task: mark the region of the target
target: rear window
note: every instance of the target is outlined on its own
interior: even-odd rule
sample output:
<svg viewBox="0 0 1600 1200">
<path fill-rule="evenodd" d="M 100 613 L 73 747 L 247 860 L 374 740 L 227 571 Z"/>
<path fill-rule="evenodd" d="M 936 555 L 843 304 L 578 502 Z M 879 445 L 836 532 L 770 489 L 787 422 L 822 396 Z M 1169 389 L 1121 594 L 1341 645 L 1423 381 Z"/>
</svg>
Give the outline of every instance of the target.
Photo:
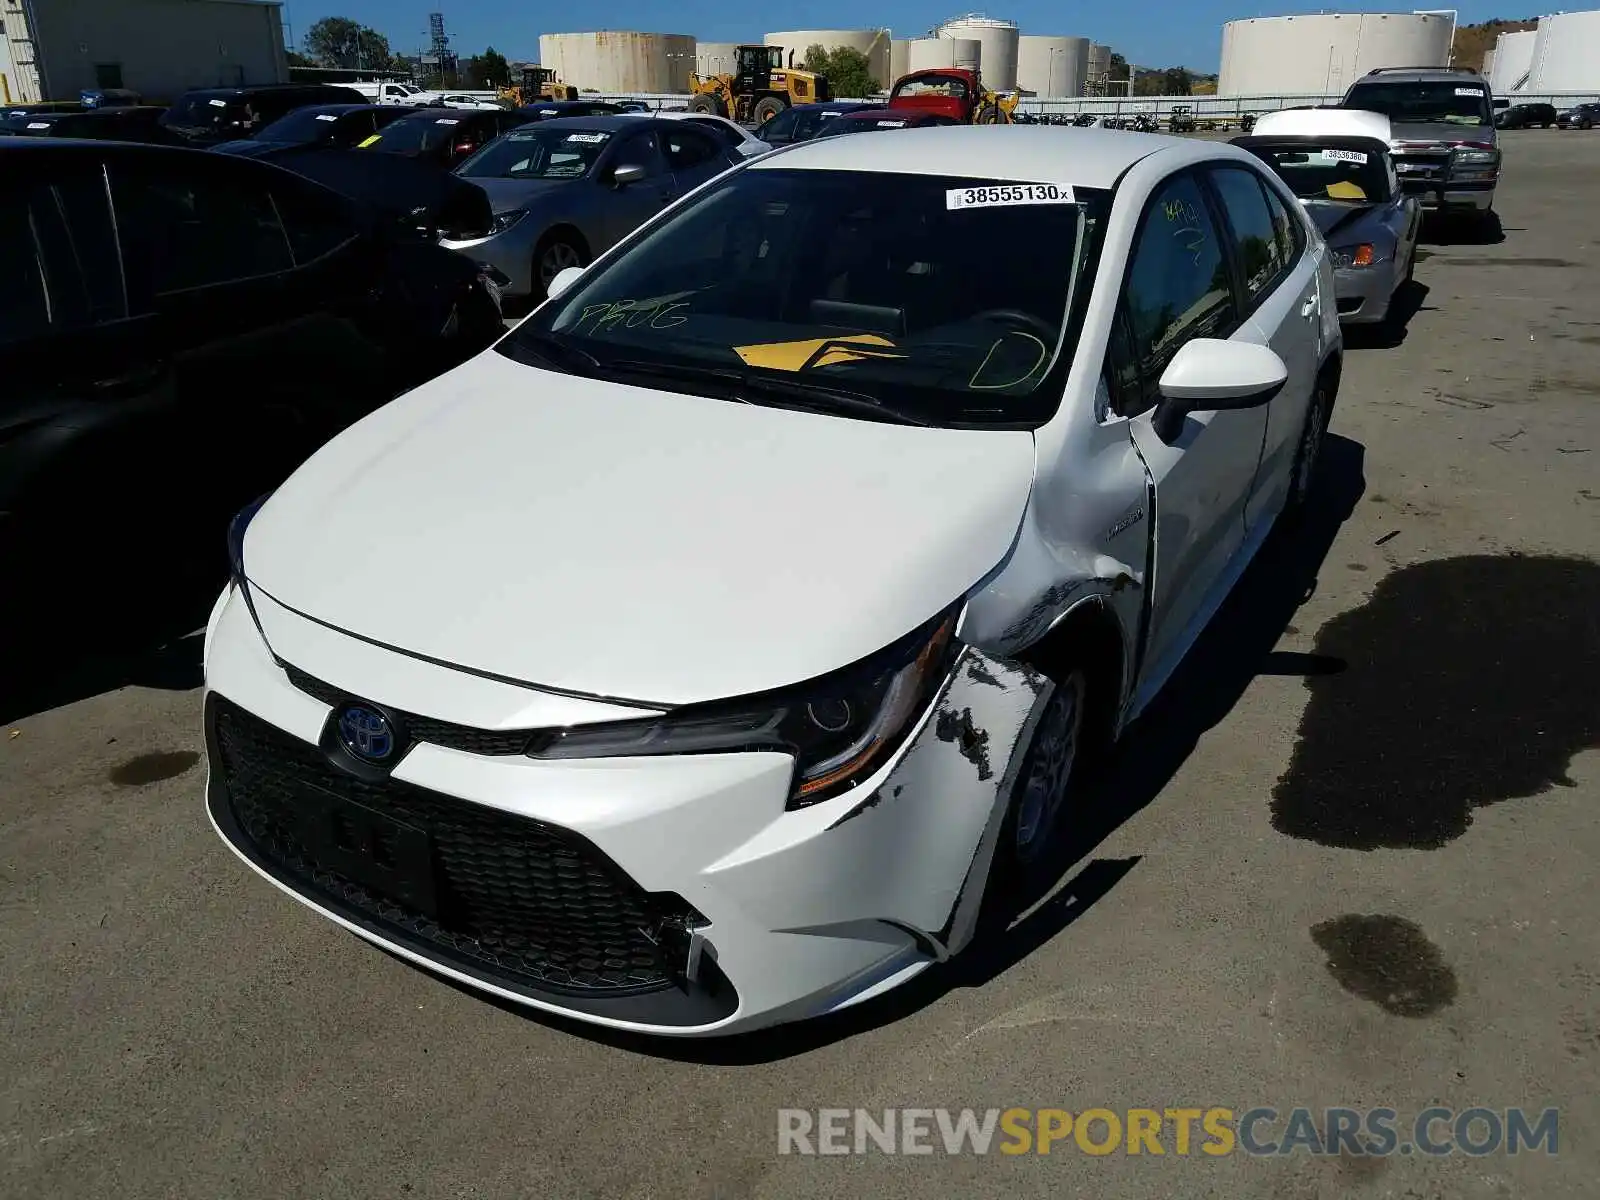
<svg viewBox="0 0 1600 1200">
<path fill-rule="evenodd" d="M 384 128 L 368 148 L 389 153 L 412 154 L 429 152 L 446 145 L 466 130 L 466 117 L 447 113 L 423 117 L 413 116 L 393 122 Z"/>
<path fill-rule="evenodd" d="M 1301 199 L 1357 202 L 1379 201 L 1389 198 L 1389 177 L 1383 156 L 1374 152 L 1333 145 L 1321 146 L 1312 143 L 1278 147 L 1258 147 L 1253 150 Z"/>
<path fill-rule="evenodd" d="M 1432 123 L 1477 126 L 1493 124 L 1489 93 L 1483 85 L 1466 81 L 1436 80 L 1432 81 L 1375 81 L 1353 85 L 1345 100 L 1344 107 L 1381 113 L 1397 123 Z"/>
</svg>

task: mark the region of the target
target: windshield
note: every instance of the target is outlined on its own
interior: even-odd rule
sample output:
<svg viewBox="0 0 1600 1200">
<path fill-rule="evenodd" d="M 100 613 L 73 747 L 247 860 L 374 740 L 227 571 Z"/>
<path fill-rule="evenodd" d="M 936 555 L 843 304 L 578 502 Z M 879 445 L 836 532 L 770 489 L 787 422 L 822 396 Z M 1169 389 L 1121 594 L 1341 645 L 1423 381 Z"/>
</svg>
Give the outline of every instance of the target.
<svg viewBox="0 0 1600 1200">
<path fill-rule="evenodd" d="M 960 99 L 965 99 L 968 94 L 968 86 L 966 80 L 958 76 L 930 76 L 907 82 L 896 89 L 894 93 L 895 98 L 928 96 Z"/>
<path fill-rule="evenodd" d="M 1422 82 L 1376 82 L 1359 84 L 1352 88 L 1343 107 L 1376 112 L 1387 116 L 1396 123 L 1444 123 L 1474 126 L 1493 125 L 1488 93 L 1481 85 L 1463 85 L 1447 80 Z"/>
<path fill-rule="evenodd" d="M 463 118 L 447 112 L 441 115 L 431 115 L 397 120 L 387 126 L 377 135 L 362 144 L 367 148 L 388 153 L 405 154 L 420 154 L 438 149 L 455 139 L 463 124 Z"/>
<path fill-rule="evenodd" d="M 1258 153 L 1301 199 L 1360 203 L 1387 200 L 1390 192 L 1388 168 L 1382 155 L 1368 151 L 1342 147 L 1299 144 L 1287 147 L 1257 149 Z"/>
<path fill-rule="evenodd" d="M 758 403 L 961 427 L 1031 427 L 1048 420 L 1060 401 L 1110 194 L 1045 184 L 1010 184 L 969 178 L 828 170 L 758 169 L 734 172 L 670 218 L 635 235 L 622 254 L 533 315 L 499 345 L 500 353 L 537 365 Z"/>
<path fill-rule="evenodd" d="M 467 178 L 541 179 L 573 179 L 585 177 L 593 168 L 612 136 L 610 131 L 531 126 L 515 130 L 485 147 L 458 167 L 457 174 Z"/>
<path fill-rule="evenodd" d="M 245 104 L 238 98 L 226 98 L 214 96 L 192 96 L 182 98 L 168 110 L 162 123 L 177 129 L 215 130 L 230 126 L 243 125 L 246 120 Z"/>
<path fill-rule="evenodd" d="M 334 135 L 343 113 L 322 111 L 315 108 L 308 108 L 294 111 L 264 127 L 257 136 L 260 141 L 302 144 L 325 140 Z"/>
</svg>

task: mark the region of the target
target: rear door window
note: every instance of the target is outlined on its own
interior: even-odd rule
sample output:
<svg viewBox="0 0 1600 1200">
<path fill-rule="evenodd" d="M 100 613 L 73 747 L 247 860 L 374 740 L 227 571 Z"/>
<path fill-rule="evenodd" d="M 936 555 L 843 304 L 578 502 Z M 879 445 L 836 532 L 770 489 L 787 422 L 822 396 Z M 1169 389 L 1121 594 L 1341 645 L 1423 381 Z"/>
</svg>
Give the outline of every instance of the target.
<svg viewBox="0 0 1600 1200">
<path fill-rule="evenodd" d="M 23 342 L 47 332 L 50 327 L 50 311 L 35 232 L 27 204 L 19 193 L 0 193 L 0 277 L 8 282 L 0 290 L 0 346 Z"/>
<path fill-rule="evenodd" d="M 1245 304 L 1251 309 L 1270 293 L 1284 274 L 1285 260 L 1259 178 L 1255 172 L 1244 168 L 1227 167 L 1210 170 L 1210 176 L 1219 196 L 1230 232 L 1233 252 L 1245 290 Z"/>
<path fill-rule="evenodd" d="M 674 128 L 662 132 L 661 139 L 670 168 L 674 171 L 684 171 L 707 165 L 719 154 L 719 147 L 711 138 L 697 129 L 687 128 Z M 678 122 L 677 125 L 683 125 L 687 122 Z"/>
</svg>

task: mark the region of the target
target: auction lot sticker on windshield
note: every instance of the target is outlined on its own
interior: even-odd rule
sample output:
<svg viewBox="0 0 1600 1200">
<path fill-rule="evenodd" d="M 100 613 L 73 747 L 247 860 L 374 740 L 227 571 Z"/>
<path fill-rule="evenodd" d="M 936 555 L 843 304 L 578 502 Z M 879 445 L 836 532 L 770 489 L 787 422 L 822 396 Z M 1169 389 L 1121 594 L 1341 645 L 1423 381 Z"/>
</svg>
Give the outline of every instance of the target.
<svg viewBox="0 0 1600 1200">
<path fill-rule="evenodd" d="M 1459 87 L 1454 90 L 1457 97 L 1477 97 L 1483 94 L 1481 89 L 1466 87 Z"/>
<path fill-rule="evenodd" d="M 208 101 L 209 106 L 220 107 L 227 107 L 227 101 L 220 99 L 212 99 Z"/>
<path fill-rule="evenodd" d="M 1045 184 L 1010 185 L 946 190 L 947 210 L 1019 205 L 1046 204 L 1075 204 L 1074 194 L 1071 185 Z"/>
<path fill-rule="evenodd" d="M 884 120 L 876 121 L 877 128 L 897 128 L 904 127 L 906 123 L 904 120 Z"/>
<path fill-rule="evenodd" d="M 459 124 L 459 119 L 442 118 L 435 121 L 437 125 L 453 126 Z"/>
<path fill-rule="evenodd" d="M 50 122 L 31 122 L 27 124 L 27 129 L 32 130 L 44 130 L 50 128 Z"/>
<path fill-rule="evenodd" d="M 317 121 L 330 122 L 336 121 L 338 119 L 336 115 L 330 114 L 318 114 L 314 117 Z"/>
<path fill-rule="evenodd" d="M 580 132 L 570 134 L 564 139 L 566 142 L 584 144 L 600 144 L 607 140 L 609 133 L 603 132 L 586 133 Z"/>
<path fill-rule="evenodd" d="M 1323 150 L 1323 157 L 1328 160 L 1363 165 L 1368 162 L 1368 155 L 1363 152 L 1341 149 L 1330 148 Z"/>
</svg>

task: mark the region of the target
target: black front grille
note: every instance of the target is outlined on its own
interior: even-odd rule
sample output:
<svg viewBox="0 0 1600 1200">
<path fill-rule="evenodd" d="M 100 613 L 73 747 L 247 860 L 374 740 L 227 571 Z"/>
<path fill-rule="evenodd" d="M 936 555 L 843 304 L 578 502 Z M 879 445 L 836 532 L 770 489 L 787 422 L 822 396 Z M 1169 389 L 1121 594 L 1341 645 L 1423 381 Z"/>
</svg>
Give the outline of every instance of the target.
<svg viewBox="0 0 1600 1200">
<path fill-rule="evenodd" d="M 525 753 L 533 734 L 531 730 L 500 731 L 479 729 L 409 713 L 400 713 L 406 730 L 412 740 L 486 756 L 509 756 Z M 318 679 L 289 664 L 282 665 L 292 685 L 331 707 L 361 698 Z"/>
<path fill-rule="evenodd" d="M 234 827 L 251 844 L 244 849 L 274 875 L 331 910 L 485 976 L 517 986 L 572 995 L 622 996 L 668 988 L 676 982 L 663 945 L 704 920 L 679 896 L 647 893 L 595 847 L 575 833 L 391 779 L 373 784 L 334 768 L 321 751 L 214 695 L 209 702 L 214 763 Z M 425 863 L 431 859 L 432 879 L 406 879 L 382 893 L 351 877 L 306 835 L 308 808 L 331 801 L 384 822 L 398 822 L 407 838 L 425 838 Z"/>
</svg>

